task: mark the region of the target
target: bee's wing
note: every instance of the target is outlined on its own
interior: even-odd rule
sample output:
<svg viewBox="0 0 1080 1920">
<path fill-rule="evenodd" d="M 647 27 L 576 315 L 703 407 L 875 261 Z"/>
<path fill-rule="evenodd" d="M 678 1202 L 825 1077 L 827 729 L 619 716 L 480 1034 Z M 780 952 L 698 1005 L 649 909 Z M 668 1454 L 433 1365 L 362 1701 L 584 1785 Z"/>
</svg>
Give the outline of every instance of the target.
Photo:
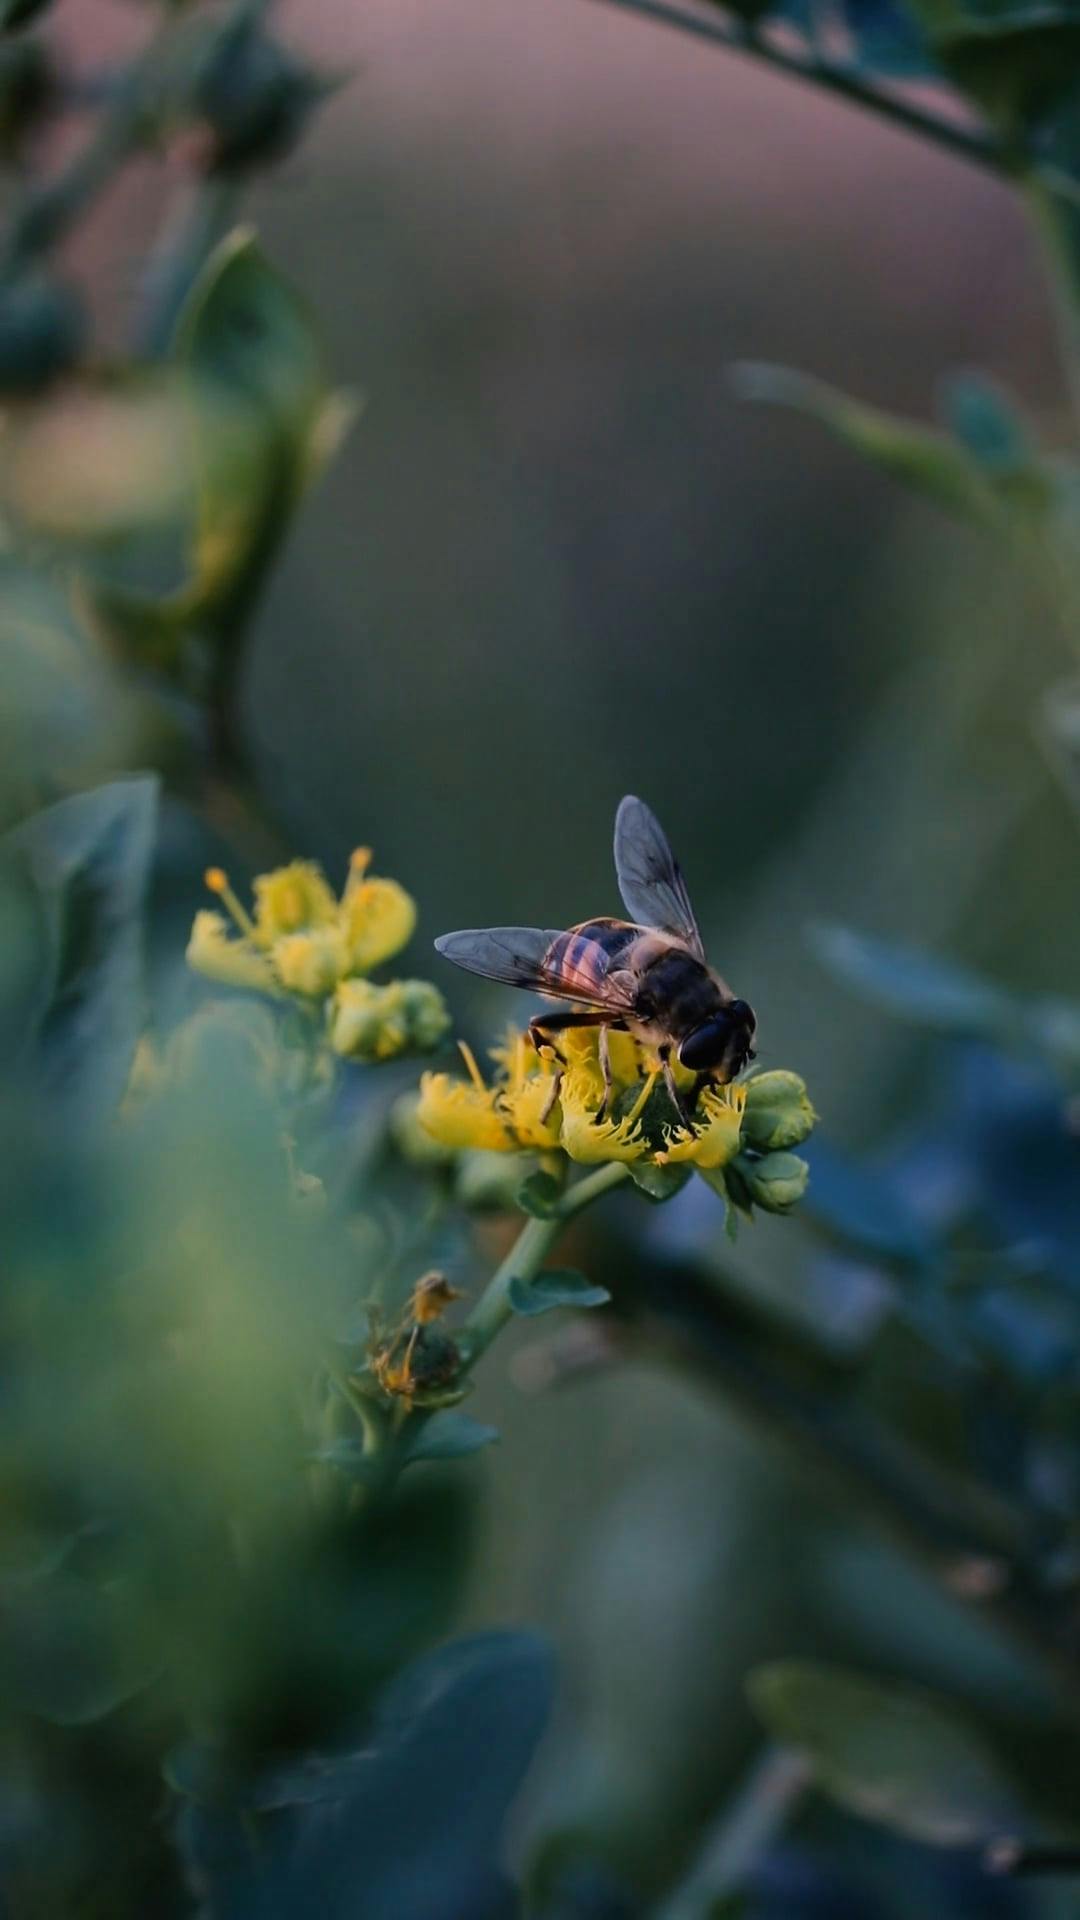
<svg viewBox="0 0 1080 1920">
<path fill-rule="evenodd" d="M 614 842 L 615 865 L 620 893 L 631 920 L 675 935 L 702 961 L 706 956 L 683 876 L 659 822 L 645 803 L 630 794 L 622 799 L 616 814 Z"/>
<path fill-rule="evenodd" d="M 562 931 L 523 927 L 499 927 L 451 932 L 435 939 L 435 950 L 463 969 L 506 984 L 583 1003 L 600 1011 L 608 1010 L 616 1014 L 633 1011 L 629 993 L 603 981 L 608 956 L 598 943 L 578 936 L 575 946 L 575 964 L 568 964 L 565 956 L 569 936 Z M 558 957 L 553 964 L 547 958 L 554 946 Z"/>
</svg>

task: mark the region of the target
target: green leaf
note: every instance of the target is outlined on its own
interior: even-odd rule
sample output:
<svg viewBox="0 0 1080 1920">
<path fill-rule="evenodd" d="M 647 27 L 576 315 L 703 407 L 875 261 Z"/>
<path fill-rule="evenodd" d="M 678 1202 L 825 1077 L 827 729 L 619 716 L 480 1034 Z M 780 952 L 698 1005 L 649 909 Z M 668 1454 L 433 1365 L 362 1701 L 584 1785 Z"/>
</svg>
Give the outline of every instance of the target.
<svg viewBox="0 0 1080 1920">
<path fill-rule="evenodd" d="M 1024 1831 L 1024 1816 L 1015 1789 L 990 1752 L 948 1701 L 917 1690 L 872 1680 L 838 1667 L 794 1661 L 760 1667 L 749 1678 L 749 1693 L 754 1708 L 774 1736 L 806 1756 L 819 1787 L 843 1807 L 917 1841 L 940 1847 L 982 1845 L 1001 1835 Z"/>
<path fill-rule="evenodd" d="M 515 1276 L 510 1284 L 508 1297 L 514 1312 L 525 1317 L 531 1317 L 558 1307 L 595 1307 L 606 1303 L 612 1298 L 606 1289 L 591 1282 L 580 1272 L 567 1269 L 543 1271 L 530 1281 Z"/>
<path fill-rule="evenodd" d="M 737 393 L 744 399 L 789 407 L 814 419 L 849 447 L 905 484 L 975 523 L 1001 528 L 1003 511 L 988 476 L 967 450 L 940 433 L 856 401 L 824 383 L 790 369 L 757 363 L 743 363 L 732 371 Z"/>
<path fill-rule="evenodd" d="M 691 1177 L 693 1169 L 691 1165 L 684 1163 L 661 1166 L 643 1160 L 627 1162 L 628 1171 L 636 1186 L 654 1203 L 661 1204 L 669 1200 L 681 1191 Z"/>
<path fill-rule="evenodd" d="M 499 1439 L 498 1429 L 483 1424 L 464 1414 L 447 1410 L 435 1414 L 422 1425 L 407 1452 L 406 1463 L 430 1460 L 444 1460 L 470 1455 Z"/>
<path fill-rule="evenodd" d="M 563 1196 L 563 1183 L 548 1172 L 538 1171 L 530 1175 L 517 1189 L 516 1201 L 519 1208 L 534 1218 L 551 1219 L 557 1215 Z"/>
<path fill-rule="evenodd" d="M 8 898 L 22 901 L 21 939 L 34 941 L 37 965 L 20 998 L 3 1010 L 13 1062 L 27 1073 L 36 1090 L 60 1109 L 87 1118 L 104 1115 L 123 1095 L 143 1020 L 142 910 L 152 859 L 158 788 L 155 778 L 137 776 L 67 799 L 31 818 L 0 841 L 0 873 Z M 33 932 L 25 915 L 33 914 Z"/>
<path fill-rule="evenodd" d="M 910 0 L 911 10 L 922 27 L 933 53 L 953 80 L 1008 139 L 1034 130 L 1075 83 L 1076 63 L 1080 48 L 1080 9 L 1073 0 L 972 0 Z"/>
<path fill-rule="evenodd" d="M 0 1664 L 0 1696 L 20 1710 L 65 1727 L 87 1726 L 101 1719 L 148 1686 L 160 1671 L 160 1661 L 135 1644 L 123 1612 L 123 1594 L 105 1589 L 65 1571 L 36 1583 L 31 1591 L 20 1595 L 9 1589 L 4 1596 L 5 1632 Z"/>
<path fill-rule="evenodd" d="M 1009 995 L 969 970 L 912 948 L 883 942 L 841 926 L 820 925 L 810 928 L 810 940 L 817 957 L 829 971 L 871 1003 L 887 1011 L 945 1031 L 975 1035 L 993 1033 L 1009 1027 L 1013 1011 Z"/>
<path fill-rule="evenodd" d="M 79 595 L 86 616 L 123 648 L 139 653 L 148 648 L 159 661 L 175 653 L 184 634 L 193 630 L 208 633 L 222 645 L 232 644 L 283 538 L 302 490 L 334 448 L 347 422 L 342 397 L 328 393 L 317 337 L 305 302 L 264 257 L 249 229 L 237 229 L 212 253 L 181 314 L 173 347 L 173 368 L 182 378 L 195 461 L 197 502 L 188 578 L 172 591 L 159 595 L 84 576 Z"/>
</svg>

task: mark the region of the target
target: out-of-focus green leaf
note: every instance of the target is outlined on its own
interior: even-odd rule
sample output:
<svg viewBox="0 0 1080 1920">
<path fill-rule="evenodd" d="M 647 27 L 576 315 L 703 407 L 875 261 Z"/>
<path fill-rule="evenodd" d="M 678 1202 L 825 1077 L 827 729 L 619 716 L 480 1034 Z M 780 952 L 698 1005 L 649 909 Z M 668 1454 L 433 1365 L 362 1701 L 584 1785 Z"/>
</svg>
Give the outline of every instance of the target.
<svg viewBox="0 0 1080 1920">
<path fill-rule="evenodd" d="M 819 1137 L 808 1150 L 812 1173 L 805 1204 L 806 1215 L 846 1243 L 872 1255 L 912 1265 L 923 1265 L 931 1256 L 934 1246 L 926 1230 L 914 1219 L 911 1207 L 902 1201 L 885 1175 L 860 1161 L 845 1157 Z"/>
<path fill-rule="evenodd" d="M 1076 62 L 1080 49 L 1080 10 L 1073 0 L 907 0 L 935 56 L 955 83 L 1008 138 L 1033 131 L 1058 100 L 1075 85 Z"/>
<path fill-rule="evenodd" d="M 732 371 L 736 390 L 743 399 L 785 406 L 814 418 L 848 446 L 901 481 L 978 524 L 1000 526 L 1002 514 L 991 483 L 968 451 L 942 434 L 854 400 L 825 383 L 790 369 L 757 363 L 742 363 Z"/>
<path fill-rule="evenodd" d="M 475 1420 L 470 1416 L 451 1410 L 445 1410 L 434 1414 L 424 1422 L 409 1448 L 406 1457 L 406 1464 L 421 1461 L 442 1460 L 465 1456 L 483 1448 L 499 1439 L 498 1430 Z"/>
<path fill-rule="evenodd" d="M 348 422 L 341 396 L 328 393 L 315 330 L 304 301 L 265 259 L 249 229 L 238 229 L 215 249 L 180 315 L 171 363 L 183 386 L 194 452 L 196 508 L 188 580 L 165 594 L 137 591 L 102 578 L 82 578 L 81 601 L 85 614 L 125 650 L 167 658 L 188 631 L 200 631 L 224 646 L 231 642 L 278 547 L 303 488 L 332 452 Z"/>
<path fill-rule="evenodd" d="M 157 781 L 145 777 L 122 780 L 61 802 L 28 820 L 0 841 L 0 866 L 9 898 L 19 898 L 33 914 L 33 932 L 22 918 L 18 938 L 36 940 L 38 960 L 20 1006 L 4 1010 L 11 1041 L 9 1064 L 33 1065 L 36 1089 L 63 1111 L 101 1116 L 118 1101 L 124 1089 L 144 1015 L 142 992 L 142 910 L 151 862 L 157 801 Z"/>
<path fill-rule="evenodd" d="M 642 1160 L 627 1162 L 628 1171 L 636 1186 L 654 1203 L 661 1204 L 669 1200 L 679 1193 L 691 1177 L 694 1168 L 688 1164 L 658 1165 Z"/>
<path fill-rule="evenodd" d="M 155 1677 L 155 1668 L 123 1629 L 124 1613 L 115 1596 L 68 1572 L 58 1572 L 21 1590 L 1 1588 L 5 1625 L 0 1661 L 0 1695 L 10 1707 L 68 1727 L 85 1726 L 104 1717 L 143 1688 Z"/>
<path fill-rule="evenodd" d="M 591 1307 L 606 1304 L 611 1297 L 606 1288 L 590 1282 L 586 1276 L 573 1270 L 546 1270 L 528 1281 L 515 1276 L 509 1287 L 509 1299 L 514 1312 L 525 1317 L 532 1317 L 558 1307 Z"/>
<path fill-rule="evenodd" d="M 974 1846 L 1025 1830 L 1025 1815 L 1015 1787 L 987 1747 L 946 1699 L 871 1679 L 838 1667 L 792 1661 L 759 1668 L 749 1678 L 749 1693 L 754 1708 L 774 1736 L 806 1756 L 817 1784 L 843 1807 L 927 1845 Z"/>
<path fill-rule="evenodd" d="M 880 941 L 838 925 L 817 925 L 809 933 L 815 953 L 828 970 L 871 1003 L 926 1025 L 959 1034 L 983 1035 L 997 1033 L 1008 1026 L 1013 1008 L 1009 996 L 996 986 L 963 967 L 913 949 Z"/>
<path fill-rule="evenodd" d="M 363 1750 L 319 1757 L 279 1771 L 255 1792 L 254 1804 L 271 1814 L 260 1826 L 259 1860 L 253 1864 L 242 1815 L 189 1802 L 178 1836 L 190 1871 L 209 1897 L 209 1911 L 256 1920 L 291 1920 L 306 1912 L 325 1920 L 356 1920 L 360 1915 L 422 1916 L 430 1920 L 512 1920 L 518 1901 L 501 1865 L 503 1826 L 549 1713 L 553 1667 L 545 1644 L 528 1635 L 504 1633 L 456 1641 L 421 1660 L 387 1690 Z"/>
</svg>

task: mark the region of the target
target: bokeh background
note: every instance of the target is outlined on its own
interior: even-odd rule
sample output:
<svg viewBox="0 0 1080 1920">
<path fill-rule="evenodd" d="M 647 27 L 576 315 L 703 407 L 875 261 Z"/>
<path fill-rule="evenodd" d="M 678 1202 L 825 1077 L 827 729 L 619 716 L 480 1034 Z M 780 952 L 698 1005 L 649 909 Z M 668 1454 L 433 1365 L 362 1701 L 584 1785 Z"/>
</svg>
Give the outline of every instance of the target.
<svg viewBox="0 0 1080 1920">
<path fill-rule="evenodd" d="M 712 957 L 758 1009 L 762 1061 L 803 1071 L 833 1141 L 869 1148 L 934 1099 L 936 1046 L 858 1006 L 817 967 L 806 924 L 835 919 L 969 957 L 1021 988 L 1065 989 L 1080 923 L 1073 824 L 1034 735 L 1035 694 L 1067 668 L 1054 624 L 989 545 L 904 494 L 796 418 L 739 403 L 729 367 L 745 357 L 793 364 L 879 403 L 928 416 L 942 374 L 977 362 L 1015 389 L 1052 440 L 1062 399 L 1044 288 L 1018 206 L 997 183 L 810 91 L 592 0 L 454 0 L 315 0 L 282 8 L 283 30 L 347 80 L 294 159 L 258 189 L 252 210 L 268 250 L 303 287 L 321 320 L 334 377 L 364 393 L 364 416 L 298 524 L 259 618 L 242 710 L 250 751 L 295 847 L 337 872 L 358 840 L 421 901 L 416 970 L 431 936 L 450 926 L 516 920 L 556 924 L 615 909 L 610 820 L 623 791 L 641 791 L 663 818 L 687 868 Z M 545 1626 L 562 1654 L 562 1707 L 522 1813 L 523 1832 L 581 1820 L 635 1831 L 639 1882 L 659 1884 L 737 1774 L 752 1741 L 741 1677 L 773 1655 L 822 1651 L 955 1686 L 962 1634 L 950 1604 L 714 1398 L 649 1353 L 540 1393 L 531 1335 L 486 1368 L 474 1404 L 504 1437 L 476 1468 L 484 1530 L 472 1617 Z M 122 328 L 158 189 L 149 175 L 108 198 L 78 241 L 112 324 Z M 905 1913 L 920 1907 L 921 1856 L 841 1823 L 855 1883 L 907 1886 Z M 765 1222 L 732 1257 L 745 1285 L 783 1291 L 798 1284 L 798 1227 Z M 996 1644 L 964 1632 L 961 1690 L 1039 1709 L 1034 1684 Z M 511 1004 L 478 982 L 444 979 L 461 1028 L 481 1043 Z M 673 1246 L 719 1230 L 692 1189 L 640 1228 Z M 123 33 L 116 8 L 87 6 L 69 34 Z M 175 909 L 193 910 L 197 863 L 180 844 Z"/>
</svg>

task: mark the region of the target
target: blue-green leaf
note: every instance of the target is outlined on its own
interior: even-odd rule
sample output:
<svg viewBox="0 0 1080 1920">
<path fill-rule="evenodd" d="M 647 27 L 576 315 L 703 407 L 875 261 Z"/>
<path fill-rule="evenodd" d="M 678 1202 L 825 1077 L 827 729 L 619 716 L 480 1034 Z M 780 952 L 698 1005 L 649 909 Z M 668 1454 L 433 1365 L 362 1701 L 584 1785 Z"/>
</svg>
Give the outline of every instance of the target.
<svg viewBox="0 0 1080 1920">
<path fill-rule="evenodd" d="M 568 1269 L 543 1271 L 530 1281 L 516 1277 L 510 1282 L 509 1299 L 513 1310 L 521 1316 L 531 1317 L 558 1307 L 594 1307 L 607 1303 L 611 1297 L 608 1290 L 591 1282 L 580 1272 Z"/>
<path fill-rule="evenodd" d="M 531 1216 L 540 1219 L 549 1219 L 555 1217 L 563 1196 L 563 1184 L 552 1175 L 542 1170 L 530 1174 L 517 1189 L 516 1198 L 519 1208 Z"/>
<path fill-rule="evenodd" d="M 5 1014 L 5 1026 L 16 1016 L 22 1032 L 10 1034 L 13 1061 L 60 1110 L 86 1118 L 105 1113 L 123 1094 L 143 1019 L 142 912 L 152 857 L 158 782 L 137 776 L 67 799 L 31 818 L 0 841 L 0 871 L 7 900 L 13 905 L 17 937 L 36 953 L 36 970 Z"/>
<path fill-rule="evenodd" d="M 918 1841 L 935 1846 L 974 1846 L 1026 1831 L 1025 1814 L 1015 1787 L 998 1761 L 949 1700 L 828 1665 L 789 1660 L 758 1668 L 749 1678 L 751 1704 L 774 1736 L 806 1756 L 818 1785 L 841 1806 Z"/>
<path fill-rule="evenodd" d="M 886 943 L 841 926 L 819 925 L 810 929 L 812 947 L 827 969 L 876 1006 L 926 1025 L 960 1034 L 987 1035 L 1009 1028 L 1012 1012 L 1010 997 L 995 985 L 963 967 L 909 947 Z"/>
<path fill-rule="evenodd" d="M 658 1165 L 645 1160 L 627 1162 L 627 1169 L 635 1185 L 654 1203 L 663 1204 L 679 1193 L 691 1178 L 693 1167 L 687 1164 Z"/>
<path fill-rule="evenodd" d="M 434 1414 L 423 1423 L 408 1449 L 406 1463 L 430 1460 L 442 1460 L 466 1456 L 498 1440 L 498 1429 L 479 1422 L 464 1413 L 446 1410 Z"/>
<path fill-rule="evenodd" d="M 736 392 L 744 399 L 788 407 L 815 419 L 843 443 L 908 486 L 970 520 L 1000 528 L 1004 512 L 987 475 L 966 448 L 937 431 L 857 401 L 825 383 L 791 369 L 759 363 L 742 363 L 732 371 Z"/>
</svg>

